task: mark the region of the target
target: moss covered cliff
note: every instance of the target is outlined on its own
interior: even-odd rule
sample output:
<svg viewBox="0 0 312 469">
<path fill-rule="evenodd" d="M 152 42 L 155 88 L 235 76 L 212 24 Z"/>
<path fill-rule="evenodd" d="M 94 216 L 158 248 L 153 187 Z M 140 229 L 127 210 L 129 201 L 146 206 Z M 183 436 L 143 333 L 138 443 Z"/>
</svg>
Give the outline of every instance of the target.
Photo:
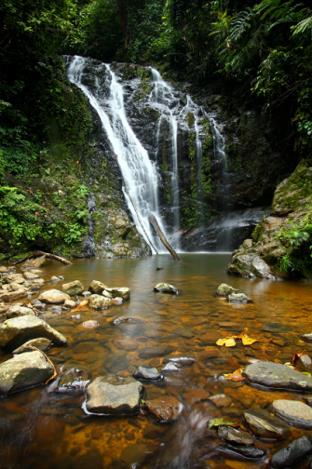
<svg viewBox="0 0 312 469">
<path fill-rule="evenodd" d="M 271 275 L 312 277 L 312 168 L 311 161 L 302 160 L 293 173 L 278 185 L 273 198 L 271 214 L 256 226 L 251 239 L 245 240 L 241 247 L 234 253 L 229 268 L 230 273 L 246 276 L 256 275 L 262 277 L 270 277 Z M 254 265 L 260 261 L 261 265 L 259 269 Z"/>
</svg>

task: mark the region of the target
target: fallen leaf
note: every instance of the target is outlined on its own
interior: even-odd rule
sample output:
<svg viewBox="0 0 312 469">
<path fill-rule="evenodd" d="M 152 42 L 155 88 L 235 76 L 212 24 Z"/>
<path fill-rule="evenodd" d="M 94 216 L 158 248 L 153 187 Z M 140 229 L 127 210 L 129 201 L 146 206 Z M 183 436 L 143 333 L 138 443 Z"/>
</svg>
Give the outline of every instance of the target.
<svg viewBox="0 0 312 469">
<path fill-rule="evenodd" d="M 236 338 L 240 338 L 244 346 L 245 346 L 251 345 L 259 340 L 255 339 L 254 339 L 250 337 L 246 334 L 242 334 Z"/>
<path fill-rule="evenodd" d="M 243 368 L 240 368 L 231 373 L 226 373 L 223 375 L 225 379 L 230 380 L 236 382 L 240 382 L 245 380 L 245 378 L 242 374 Z"/>
<path fill-rule="evenodd" d="M 229 337 L 222 339 L 218 339 L 216 343 L 219 346 L 231 347 L 235 347 L 236 345 L 235 337 L 233 336 L 234 337 Z"/>
<path fill-rule="evenodd" d="M 228 420 L 224 418 L 214 418 L 208 422 L 208 426 L 211 430 L 211 428 L 216 428 L 220 426 L 229 426 L 236 427 L 237 425 L 231 421 Z"/>
</svg>

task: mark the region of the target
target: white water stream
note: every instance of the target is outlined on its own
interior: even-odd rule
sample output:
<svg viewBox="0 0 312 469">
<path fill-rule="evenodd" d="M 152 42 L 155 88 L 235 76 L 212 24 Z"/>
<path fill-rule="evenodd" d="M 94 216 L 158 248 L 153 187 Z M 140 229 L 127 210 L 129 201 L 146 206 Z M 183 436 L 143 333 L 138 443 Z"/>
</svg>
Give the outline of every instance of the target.
<svg viewBox="0 0 312 469">
<path fill-rule="evenodd" d="M 124 107 L 123 88 L 108 64 L 98 64 L 98 74 L 106 74 L 109 81 L 109 96 L 105 98 L 99 79 L 95 76 L 95 91 L 91 90 L 83 81 L 87 59 L 75 55 L 71 60 L 68 70 L 68 76 L 70 81 L 80 88 L 87 97 L 91 105 L 97 112 L 119 165 L 123 179 L 123 190 L 128 207 L 139 232 L 154 253 L 162 253 L 163 249 L 149 222 L 148 218 L 152 213 L 156 218 L 164 233 L 166 234 L 166 230 L 163 224 L 159 213 L 158 192 L 158 173 L 146 150 L 136 136 L 128 121 Z"/>
</svg>

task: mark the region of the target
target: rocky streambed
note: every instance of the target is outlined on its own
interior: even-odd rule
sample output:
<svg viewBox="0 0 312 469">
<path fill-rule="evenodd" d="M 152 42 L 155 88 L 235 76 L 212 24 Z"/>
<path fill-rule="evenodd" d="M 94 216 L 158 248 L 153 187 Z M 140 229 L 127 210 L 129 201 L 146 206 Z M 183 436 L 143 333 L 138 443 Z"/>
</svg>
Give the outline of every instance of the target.
<svg viewBox="0 0 312 469">
<path fill-rule="evenodd" d="M 225 468 L 236 467 L 309 467 L 312 450 L 312 379 L 310 298 L 311 284 L 306 282 L 289 283 L 226 277 L 224 271 L 229 256 L 211 255 L 185 255 L 180 262 L 173 263 L 166 255 L 143 260 L 79 261 L 70 266 L 46 263 L 46 259 L 14 267 L 1 267 L 0 381 L 1 407 L 0 432 L 2 442 L 0 452 L 4 467 L 25 467 L 25 457 L 30 467 L 116 467 L 158 468 L 163 467 Z"/>
</svg>

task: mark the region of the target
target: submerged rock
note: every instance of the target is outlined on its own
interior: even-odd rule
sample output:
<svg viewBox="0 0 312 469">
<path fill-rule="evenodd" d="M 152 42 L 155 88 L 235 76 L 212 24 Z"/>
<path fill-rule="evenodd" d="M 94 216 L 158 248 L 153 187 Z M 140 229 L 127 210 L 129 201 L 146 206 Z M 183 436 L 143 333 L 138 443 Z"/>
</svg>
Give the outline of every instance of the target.
<svg viewBox="0 0 312 469">
<path fill-rule="evenodd" d="M 29 340 L 19 347 L 12 351 L 13 355 L 23 353 L 29 351 L 34 350 L 34 348 L 44 351 L 48 350 L 51 346 L 52 345 L 52 341 L 50 339 L 42 337 L 37 338 Z"/>
<path fill-rule="evenodd" d="M 268 412 L 264 410 L 249 410 L 244 412 L 244 418 L 248 425 L 255 435 L 266 438 L 271 438 L 278 439 L 286 437 L 288 433 L 288 429 L 283 422 L 272 415 Z"/>
<path fill-rule="evenodd" d="M 163 396 L 163 397 L 147 400 L 145 403 L 145 407 L 148 411 L 150 413 L 160 422 L 165 423 L 169 423 L 177 420 L 183 409 L 183 405 L 178 399 L 173 396 Z"/>
<path fill-rule="evenodd" d="M 60 376 L 52 383 L 50 385 L 48 389 L 48 393 L 71 394 L 80 394 L 84 392 L 87 386 L 90 381 L 87 375 L 84 371 L 74 368 L 70 369 L 62 372 L 61 376 Z"/>
<path fill-rule="evenodd" d="M 174 286 L 170 284 L 166 283 L 159 283 L 154 287 L 154 291 L 157 292 L 171 294 L 177 295 L 180 293 L 178 289 Z"/>
<path fill-rule="evenodd" d="M 27 388 L 37 386 L 45 383 L 54 376 L 55 370 L 53 364 L 40 350 L 30 352 L 16 355 L 12 358 L 0 364 L 0 394 L 5 395 L 15 392 L 21 391 Z"/>
<path fill-rule="evenodd" d="M 87 412 L 96 414 L 115 415 L 132 414 L 138 412 L 143 388 L 142 384 L 133 380 L 131 383 L 114 385 L 107 382 L 106 377 L 97 377 L 87 386 L 87 398 L 85 404 L 85 408 Z"/>
<path fill-rule="evenodd" d="M 82 324 L 83 327 L 86 328 L 90 329 L 99 327 L 100 325 L 100 323 L 98 321 L 94 320 L 86 320 L 88 321 L 84 321 Z"/>
<path fill-rule="evenodd" d="M 283 389 L 292 389 L 304 391 L 312 390 L 312 379 L 311 377 L 293 369 L 285 365 L 264 361 L 258 361 L 247 366 L 243 372 L 243 375 L 252 383 L 263 385 L 265 386 Z"/>
<path fill-rule="evenodd" d="M 228 450 L 237 454 L 244 456 L 248 458 L 258 459 L 263 457 L 265 455 L 265 451 L 261 449 L 254 446 L 235 445 L 233 444 L 228 443 L 225 452 L 228 453 L 227 449 Z"/>
<path fill-rule="evenodd" d="M 84 291 L 84 287 L 82 283 L 78 280 L 76 280 L 71 282 L 63 284 L 62 286 L 62 290 L 69 295 L 72 296 L 80 295 Z"/>
<path fill-rule="evenodd" d="M 228 295 L 227 299 L 229 303 L 245 304 L 250 303 L 253 301 L 245 294 L 240 292 L 238 293 L 232 293 Z"/>
<path fill-rule="evenodd" d="M 70 299 L 69 295 L 59 290 L 55 289 L 51 289 L 43 292 L 39 295 L 38 300 L 49 304 L 63 304 L 65 301 Z"/>
<path fill-rule="evenodd" d="M 209 395 L 208 400 L 212 402 L 216 407 L 221 408 L 229 407 L 232 403 L 232 402 L 231 398 L 230 398 L 224 394 L 215 394 L 217 395 L 210 396 Z"/>
<path fill-rule="evenodd" d="M 143 366 L 139 366 L 136 370 L 133 375 L 135 379 L 141 380 L 139 379 L 146 380 L 159 380 L 163 379 L 163 375 L 159 372 L 158 372 L 157 368 Z"/>
<path fill-rule="evenodd" d="M 44 337 L 49 339 L 56 345 L 65 345 L 67 342 L 66 338 L 60 333 L 43 320 L 35 316 L 28 315 L 9 319 L 3 322 L 0 326 L 0 347 L 14 348 L 21 345 L 31 339 Z"/>
<path fill-rule="evenodd" d="M 290 424 L 299 427 L 312 429 L 312 408 L 308 405 L 300 401 L 291 400 L 283 399 L 275 400 L 272 405 L 274 412 L 285 420 Z"/>
<path fill-rule="evenodd" d="M 271 465 L 275 468 L 279 468 L 292 467 L 299 462 L 303 458 L 312 452 L 312 442 L 305 436 L 303 436 L 293 441 L 286 447 L 281 449 L 275 453 L 272 457 L 271 461 Z"/>
<path fill-rule="evenodd" d="M 223 425 L 218 427 L 218 436 L 224 440 L 231 443 L 232 444 L 237 444 L 242 445 L 249 446 L 253 445 L 254 441 L 254 440 L 251 435 L 238 429 L 236 429 L 230 426 L 223 426 Z"/>
</svg>

